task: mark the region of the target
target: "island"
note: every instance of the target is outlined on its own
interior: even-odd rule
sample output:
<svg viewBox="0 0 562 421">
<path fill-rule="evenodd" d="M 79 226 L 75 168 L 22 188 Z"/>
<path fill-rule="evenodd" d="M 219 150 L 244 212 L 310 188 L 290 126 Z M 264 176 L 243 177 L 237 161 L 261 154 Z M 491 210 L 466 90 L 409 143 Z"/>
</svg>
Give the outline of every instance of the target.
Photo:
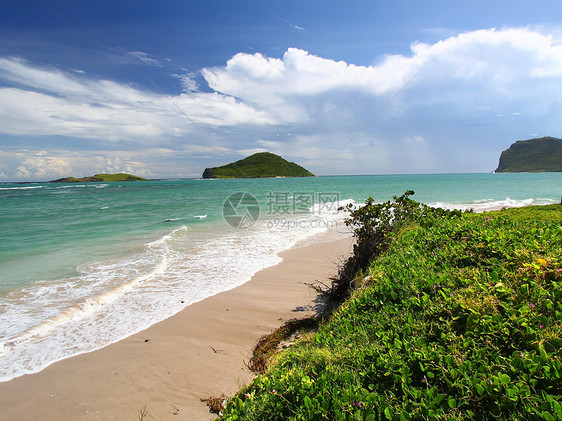
<svg viewBox="0 0 562 421">
<path fill-rule="evenodd" d="M 562 172 L 562 139 L 551 137 L 542 137 L 533 139 L 517 141 L 511 145 L 509 149 L 503 151 L 501 154 L 498 167 L 495 171 L 496 173 L 517 172 Z"/>
<path fill-rule="evenodd" d="M 148 179 L 141 177 L 125 173 L 107 174 L 102 173 L 87 177 L 80 178 L 70 177 L 66 177 L 50 181 L 52 183 L 57 183 L 96 182 L 112 182 L 119 181 L 117 182 L 128 181 L 145 181 Z"/>
<path fill-rule="evenodd" d="M 207 179 L 242 178 L 261 178 L 284 177 L 313 177 L 314 174 L 295 163 L 288 161 L 277 155 L 267 152 L 261 152 L 252 155 L 243 159 L 220 167 L 206 168 L 203 173 L 202 178 Z"/>
</svg>

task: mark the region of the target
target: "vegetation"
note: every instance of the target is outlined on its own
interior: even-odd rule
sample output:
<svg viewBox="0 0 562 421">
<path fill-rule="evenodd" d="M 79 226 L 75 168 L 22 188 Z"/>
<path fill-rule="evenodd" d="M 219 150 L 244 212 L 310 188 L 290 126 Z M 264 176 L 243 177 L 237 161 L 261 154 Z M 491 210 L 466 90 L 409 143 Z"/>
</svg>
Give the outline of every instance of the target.
<svg viewBox="0 0 562 421">
<path fill-rule="evenodd" d="M 562 172 L 562 140 L 552 137 L 543 137 L 534 139 L 518 141 L 510 146 L 510 148 L 502 152 L 499 162 L 499 165 L 495 172 Z"/>
<path fill-rule="evenodd" d="M 348 224 L 353 227 L 357 240 L 353 258 L 346 264 L 331 290 L 351 297 L 321 323 L 318 332 L 308 334 L 289 349 L 273 357 L 268 370 L 229 401 L 221 420 L 473 420 L 527 420 L 531 419 L 562 420 L 562 206 L 556 205 L 478 214 L 434 210 L 412 200 L 408 192 L 394 201 L 378 205 L 369 199 L 363 208 L 351 211 Z M 356 268 L 358 272 L 351 283 L 346 275 Z"/>
<path fill-rule="evenodd" d="M 70 177 L 61 178 L 56 180 L 50 182 L 57 183 L 62 183 L 85 182 L 103 182 L 126 181 L 146 181 L 146 178 L 124 173 L 117 173 L 115 174 L 97 174 L 93 176 L 80 178 Z"/>
<path fill-rule="evenodd" d="M 275 177 L 311 177 L 315 175 L 293 162 L 289 162 L 277 155 L 267 152 L 257 153 L 238 161 L 224 166 L 204 169 L 203 178 L 252 178 Z"/>
</svg>

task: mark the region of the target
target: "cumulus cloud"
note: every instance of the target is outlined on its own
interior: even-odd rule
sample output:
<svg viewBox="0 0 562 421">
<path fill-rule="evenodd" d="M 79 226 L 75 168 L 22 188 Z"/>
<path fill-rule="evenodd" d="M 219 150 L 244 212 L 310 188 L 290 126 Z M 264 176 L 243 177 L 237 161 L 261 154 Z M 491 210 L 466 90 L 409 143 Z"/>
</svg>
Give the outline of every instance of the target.
<svg viewBox="0 0 562 421">
<path fill-rule="evenodd" d="M 374 94 L 383 94 L 400 86 L 415 73 L 415 67 L 403 66 L 403 62 L 398 63 L 394 57 L 385 60 L 382 64 L 375 66 L 358 66 L 341 61 L 336 61 L 319 57 L 297 48 L 289 48 L 281 59 L 266 57 L 259 53 L 252 54 L 240 53 L 231 58 L 224 67 L 204 69 L 203 74 L 210 87 L 217 91 L 263 104 L 276 104 L 284 98 L 294 96 L 311 96 L 341 89 L 359 90 Z"/>
<path fill-rule="evenodd" d="M 38 151 L 34 152 L 24 150 L 16 153 L 10 152 L 0 151 L 0 159 L 3 163 L 2 168 L 3 177 L 10 177 L 11 180 L 42 180 L 50 178 L 61 177 L 71 174 L 73 169 L 71 163 L 62 157 L 52 156 L 45 151 Z"/>
<path fill-rule="evenodd" d="M 359 66 L 349 63 L 322 58 L 296 48 L 289 48 L 282 58 L 270 58 L 258 53 L 252 54 L 240 53 L 228 60 L 226 66 L 204 69 L 202 73 L 210 86 L 216 91 L 264 106 L 282 104 L 291 100 L 323 95 L 331 93 L 335 96 L 346 91 L 375 96 L 387 95 L 399 89 L 414 76 L 418 75 L 417 85 L 438 86 L 454 88 L 453 84 L 460 83 L 459 88 L 476 82 L 492 92 L 518 96 L 521 91 L 519 84 L 522 80 L 536 80 L 549 76 L 562 77 L 562 46 L 555 44 L 553 36 L 541 34 L 526 28 L 499 30 L 483 30 L 464 33 L 432 44 L 412 43 L 410 55 L 387 55 L 371 66 Z M 451 97 L 436 90 L 434 95 L 450 102 Z"/>
<path fill-rule="evenodd" d="M 87 149 L 79 151 L 74 150 L 56 149 L 48 151 L 33 151 L 25 149 L 19 149 L 14 151 L 0 150 L 0 178 L 8 181 L 33 180 L 44 181 L 69 176 L 88 176 L 99 173 L 113 173 L 124 172 L 146 177 L 154 177 L 156 173 L 165 174 L 169 177 L 183 176 L 188 177 L 197 176 L 199 171 L 189 165 L 190 154 L 185 152 L 163 148 L 149 148 L 138 151 L 122 150 L 97 150 Z M 183 160 L 176 162 L 172 160 L 179 156 Z M 161 158 L 167 158 L 173 162 L 160 161 Z M 155 156 L 159 159 L 153 162 Z"/>
</svg>

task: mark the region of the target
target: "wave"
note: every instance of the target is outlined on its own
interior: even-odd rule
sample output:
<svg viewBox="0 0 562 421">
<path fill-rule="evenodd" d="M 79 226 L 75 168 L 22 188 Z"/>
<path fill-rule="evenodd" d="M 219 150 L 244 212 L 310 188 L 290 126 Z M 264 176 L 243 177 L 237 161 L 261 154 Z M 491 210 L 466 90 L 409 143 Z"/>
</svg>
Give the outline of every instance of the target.
<svg viewBox="0 0 562 421">
<path fill-rule="evenodd" d="M 20 187 L 0 187 L 0 190 L 23 190 L 36 189 L 40 189 L 44 187 L 45 186 L 24 186 Z"/>
<path fill-rule="evenodd" d="M 60 189 L 77 188 L 83 188 L 88 187 L 84 184 L 74 184 L 72 185 L 64 185 L 55 187 L 55 189 Z"/>
<path fill-rule="evenodd" d="M 8 341 L 7 345 L 11 347 L 18 346 L 29 340 L 36 340 L 47 335 L 56 328 L 61 328 L 70 323 L 77 323 L 93 315 L 98 312 L 104 311 L 105 307 L 112 304 L 124 294 L 130 291 L 139 284 L 164 271 L 167 266 L 166 257 L 157 265 L 153 271 L 130 281 L 100 295 L 88 298 L 81 302 L 69 308 L 64 310 L 59 314 L 29 329 Z"/>
<path fill-rule="evenodd" d="M 457 203 L 453 202 L 433 202 L 428 205 L 445 209 L 471 210 L 478 212 L 482 212 L 494 210 L 499 210 L 503 208 L 514 208 L 535 205 L 547 205 L 557 203 L 551 199 L 512 199 L 508 197 L 500 200 L 496 199 L 480 199 L 468 202 L 461 202 Z"/>
</svg>

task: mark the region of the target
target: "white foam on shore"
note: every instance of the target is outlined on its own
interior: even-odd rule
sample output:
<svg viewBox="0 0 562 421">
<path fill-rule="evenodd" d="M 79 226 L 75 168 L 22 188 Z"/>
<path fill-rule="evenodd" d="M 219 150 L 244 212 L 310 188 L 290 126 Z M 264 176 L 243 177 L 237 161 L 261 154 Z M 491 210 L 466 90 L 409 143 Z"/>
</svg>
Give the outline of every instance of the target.
<svg viewBox="0 0 562 421">
<path fill-rule="evenodd" d="M 490 199 L 481 199 L 470 202 L 462 203 L 453 203 L 437 202 L 429 203 L 430 206 L 435 207 L 439 207 L 450 210 L 457 209 L 462 211 L 471 209 L 477 212 L 482 212 L 495 210 L 499 210 L 503 208 L 512 208 L 536 205 L 545 205 L 557 203 L 550 199 L 522 199 L 516 200 L 508 197 L 502 200 Z"/>
</svg>

